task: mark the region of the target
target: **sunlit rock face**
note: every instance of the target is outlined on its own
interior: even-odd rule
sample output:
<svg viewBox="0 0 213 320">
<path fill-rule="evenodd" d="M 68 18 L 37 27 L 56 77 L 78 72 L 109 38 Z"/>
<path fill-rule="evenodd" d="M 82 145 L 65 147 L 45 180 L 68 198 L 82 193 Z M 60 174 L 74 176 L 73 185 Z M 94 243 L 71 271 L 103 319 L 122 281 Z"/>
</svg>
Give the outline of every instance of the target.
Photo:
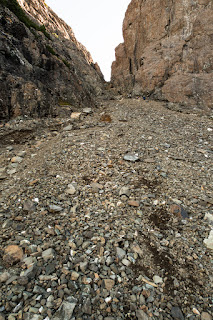
<svg viewBox="0 0 213 320">
<path fill-rule="evenodd" d="M 47 6 L 43 0 L 17 0 L 30 21 L 42 28 L 31 27 L 25 22 L 20 21 L 20 16 L 7 6 L 8 0 L 3 0 L 0 5 L 0 89 L 0 119 L 6 119 L 18 116 L 37 116 L 58 115 L 65 105 L 69 105 L 68 109 L 77 109 L 83 107 L 94 105 L 96 96 L 102 93 L 104 82 L 103 77 L 98 66 L 94 64 L 90 54 L 83 45 L 77 41 L 71 28 L 62 20 Z"/>
<path fill-rule="evenodd" d="M 213 54 L 213 0 L 132 0 L 127 10 L 123 24 L 123 29 L 124 43 L 120 44 L 116 49 L 116 60 L 112 65 L 112 81 L 114 85 L 119 87 L 122 91 L 139 95 L 147 95 L 162 100 L 179 103 L 184 106 L 200 107 L 206 109 L 213 107 Z"/>
</svg>

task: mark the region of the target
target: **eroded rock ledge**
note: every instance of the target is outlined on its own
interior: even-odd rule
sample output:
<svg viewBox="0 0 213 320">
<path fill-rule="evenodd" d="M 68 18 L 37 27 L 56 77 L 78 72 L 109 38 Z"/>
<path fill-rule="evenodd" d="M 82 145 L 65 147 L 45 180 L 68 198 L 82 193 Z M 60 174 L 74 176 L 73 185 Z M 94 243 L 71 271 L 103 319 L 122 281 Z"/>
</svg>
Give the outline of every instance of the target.
<svg viewBox="0 0 213 320">
<path fill-rule="evenodd" d="M 213 76 L 212 72 L 213 68 L 213 61 L 212 57 L 213 47 L 213 4 L 211 0 L 174 0 L 170 1 L 162 0 L 132 0 L 127 10 L 124 21 L 123 26 L 124 43 L 120 44 L 116 49 L 116 60 L 112 65 L 112 82 L 124 92 L 131 93 L 138 95 L 147 95 L 162 100 L 179 103 L 185 106 L 198 107 L 205 109 L 213 108 Z"/>
</svg>

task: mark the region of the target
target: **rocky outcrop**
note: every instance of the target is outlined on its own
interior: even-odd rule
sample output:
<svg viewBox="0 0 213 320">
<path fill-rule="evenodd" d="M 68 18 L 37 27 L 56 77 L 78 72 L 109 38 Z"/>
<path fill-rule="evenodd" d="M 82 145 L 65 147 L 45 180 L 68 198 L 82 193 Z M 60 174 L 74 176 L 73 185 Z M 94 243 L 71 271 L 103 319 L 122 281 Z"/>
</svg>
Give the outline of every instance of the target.
<svg viewBox="0 0 213 320">
<path fill-rule="evenodd" d="M 102 93 L 104 84 L 104 80 L 98 65 L 94 64 L 90 54 L 83 45 L 77 41 L 71 28 L 62 20 L 47 6 L 43 0 L 19 0 L 20 7 L 16 0 L 0 0 L 0 119 L 7 119 L 16 116 L 38 116 L 57 115 L 66 110 L 76 109 L 82 106 L 90 106 L 94 105 L 96 96 Z"/>
<path fill-rule="evenodd" d="M 123 25 L 123 29 L 124 43 L 120 44 L 116 49 L 116 60 L 112 65 L 112 83 L 123 91 L 137 95 L 147 95 L 157 99 L 178 103 L 185 106 L 208 108 L 213 108 L 213 58 L 212 54 L 213 50 L 213 4 L 212 0 L 174 0 L 170 1 L 166 0 L 132 0 L 127 10 Z"/>
</svg>

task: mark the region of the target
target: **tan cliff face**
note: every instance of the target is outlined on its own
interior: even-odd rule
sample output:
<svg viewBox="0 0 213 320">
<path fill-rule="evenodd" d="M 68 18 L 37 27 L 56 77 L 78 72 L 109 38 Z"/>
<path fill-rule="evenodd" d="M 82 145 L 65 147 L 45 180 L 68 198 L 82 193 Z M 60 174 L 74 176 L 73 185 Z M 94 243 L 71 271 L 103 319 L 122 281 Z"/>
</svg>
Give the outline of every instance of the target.
<svg viewBox="0 0 213 320">
<path fill-rule="evenodd" d="M 84 46 L 77 41 L 71 28 L 48 7 L 43 0 L 17 0 L 30 21 L 41 27 L 41 31 L 37 28 L 27 26 L 27 24 L 22 22 L 19 17 L 0 1 L 0 119 L 6 119 L 18 116 L 36 116 L 59 115 L 64 109 L 73 110 L 83 107 L 95 105 L 95 98 L 102 93 L 104 82 L 103 76 L 97 64 L 94 64 L 91 56 Z"/>
<path fill-rule="evenodd" d="M 132 0 L 127 10 L 124 21 L 123 26 L 124 43 L 120 44 L 116 49 L 116 60 L 112 65 L 112 81 L 114 85 L 119 87 L 122 91 L 139 95 L 147 95 L 162 100 L 178 103 L 187 106 L 206 108 L 213 108 L 213 102 L 213 4 L 212 0 L 175 0 L 171 1 L 165 0 Z"/>
</svg>

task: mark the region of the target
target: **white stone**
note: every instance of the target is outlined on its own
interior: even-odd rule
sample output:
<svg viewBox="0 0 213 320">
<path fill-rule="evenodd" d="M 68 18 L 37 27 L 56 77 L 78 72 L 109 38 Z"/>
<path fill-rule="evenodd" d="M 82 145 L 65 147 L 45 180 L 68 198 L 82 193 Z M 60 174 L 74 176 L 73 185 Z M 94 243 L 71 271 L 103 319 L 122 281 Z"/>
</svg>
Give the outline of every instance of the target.
<svg viewBox="0 0 213 320">
<path fill-rule="evenodd" d="M 204 217 L 205 220 L 210 220 L 208 221 L 213 222 L 213 214 L 209 213 L 206 213 Z"/>
<path fill-rule="evenodd" d="M 156 275 L 153 277 L 153 280 L 155 284 L 159 284 L 163 283 L 163 279 L 160 277 Z"/>
<path fill-rule="evenodd" d="M 213 230 L 211 230 L 208 238 L 206 239 L 204 239 L 204 243 L 208 249 L 212 249 L 213 251 Z"/>
<path fill-rule="evenodd" d="M 131 262 L 127 259 L 123 259 L 122 261 L 123 265 L 127 266 L 128 268 L 130 266 Z"/>
<path fill-rule="evenodd" d="M 74 195 L 76 191 L 75 187 L 71 184 L 68 185 L 68 190 L 67 188 L 66 193 L 71 194 L 69 195 Z"/>
</svg>

